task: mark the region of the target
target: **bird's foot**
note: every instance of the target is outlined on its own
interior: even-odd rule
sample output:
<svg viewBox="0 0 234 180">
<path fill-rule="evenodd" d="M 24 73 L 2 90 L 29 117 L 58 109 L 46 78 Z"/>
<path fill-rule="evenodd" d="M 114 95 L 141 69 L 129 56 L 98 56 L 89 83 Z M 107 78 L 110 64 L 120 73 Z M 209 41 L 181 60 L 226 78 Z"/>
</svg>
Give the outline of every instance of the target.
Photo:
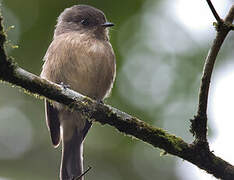
<svg viewBox="0 0 234 180">
<path fill-rule="evenodd" d="M 104 104 L 104 102 L 101 98 L 101 100 L 97 100 L 97 103 L 100 104 Z"/>
<path fill-rule="evenodd" d="M 65 85 L 62 81 L 60 84 L 62 87 L 62 88 L 66 89 L 72 87 L 70 85 L 66 84 Z"/>
</svg>

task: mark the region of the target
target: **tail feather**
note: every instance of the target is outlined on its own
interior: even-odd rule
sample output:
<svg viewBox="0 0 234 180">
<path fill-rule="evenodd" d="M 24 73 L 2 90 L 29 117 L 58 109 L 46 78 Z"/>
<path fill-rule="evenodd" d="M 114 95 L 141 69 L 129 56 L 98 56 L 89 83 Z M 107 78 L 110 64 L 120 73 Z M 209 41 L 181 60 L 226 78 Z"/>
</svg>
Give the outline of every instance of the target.
<svg viewBox="0 0 234 180">
<path fill-rule="evenodd" d="M 75 130 L 72 137 L 69 141 L 63 141 L 63 153 L 62 157 L 61 170 L 60 174 L 61 180 L 72 180 L 82 174 L 83 170 L 83 135 L 81 134 L 76 130 Z M 80 180 L 84 180 L 83 176 Z"/>
</svg>

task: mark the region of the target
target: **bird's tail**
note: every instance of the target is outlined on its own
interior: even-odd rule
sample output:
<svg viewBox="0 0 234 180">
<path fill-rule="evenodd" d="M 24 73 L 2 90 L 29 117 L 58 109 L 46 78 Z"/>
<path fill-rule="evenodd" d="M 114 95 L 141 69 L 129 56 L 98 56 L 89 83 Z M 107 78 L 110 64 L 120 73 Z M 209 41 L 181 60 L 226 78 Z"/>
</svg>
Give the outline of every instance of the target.
<svg viewBox="0 0 234 180">
<path fill-rule="evenodd" d="M 82 174 L 83 170 L 83 142 L 84 136 L 83 138 L 83 133 L 80 133 L 76 130 L 74 130 L 73 135 L 71 139 L 65 141 L 63 140 L 62 160 L 61 164 L 60 177 L 61 180 L 72 180 L 78 177 Z M 83 176 L 82 178 L 81 176 L 80 180 L 84 180 Z"/>
</svg>

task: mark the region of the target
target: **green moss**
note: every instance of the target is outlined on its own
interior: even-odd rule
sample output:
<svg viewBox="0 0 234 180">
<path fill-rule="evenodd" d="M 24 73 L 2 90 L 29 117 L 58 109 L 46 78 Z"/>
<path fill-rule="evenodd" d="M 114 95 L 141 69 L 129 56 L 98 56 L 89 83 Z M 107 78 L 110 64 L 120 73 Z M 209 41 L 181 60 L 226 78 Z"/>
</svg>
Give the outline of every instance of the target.
<svg viewBox="0 0 234 180">
<path fill-rule="evenodd" d="M 113 112 L 112 111 L 108 111 L 107 116 L 107 117 L 111 117 L 113 114 Z"/>
<path fill-rule="evenodd" d="M 166 151 L 162 150 L 160 153 L 160 156 L 164 156 L 168 154 Z"/>
</svg>

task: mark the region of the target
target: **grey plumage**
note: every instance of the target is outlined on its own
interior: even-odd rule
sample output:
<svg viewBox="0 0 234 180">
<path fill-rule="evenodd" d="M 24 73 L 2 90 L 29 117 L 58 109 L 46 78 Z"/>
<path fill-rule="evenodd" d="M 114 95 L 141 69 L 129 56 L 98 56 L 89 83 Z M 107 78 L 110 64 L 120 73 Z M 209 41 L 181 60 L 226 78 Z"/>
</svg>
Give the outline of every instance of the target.
<svg viewBox="0 0 234 180">
<path fill-rule="evenodd" d="M 112 87 L 115 76 L 115 56 L 111 45 L 109 41 L 107 26 L 105 28 L 106 19 L 104 14 L 99 10 L 90 6 L 82 5 L 77 5 L 67 9 L 59 16 L 57 25 L 55 31 L 53 40 L 48 49 L 44 58 L 45 62 L 41 73 L 41 77 L 56 83 L 63 83 L 70 86 L 70 88 L 82 94 L 97 100 L 101 100 L 107 97 Z M 60 178 L 63 180 L 72 180 L 72 178 L 79 176 L 83 171 L 83 141 L 91 125 L 79 112 L 71 112 L 61 104 L 54 102 L 50 104 L 47 100 L 46 103 L 46 119 L 53 145 L 57 148 L 62 138 L 63 150 L 61 165 Z"/>
</svg>

